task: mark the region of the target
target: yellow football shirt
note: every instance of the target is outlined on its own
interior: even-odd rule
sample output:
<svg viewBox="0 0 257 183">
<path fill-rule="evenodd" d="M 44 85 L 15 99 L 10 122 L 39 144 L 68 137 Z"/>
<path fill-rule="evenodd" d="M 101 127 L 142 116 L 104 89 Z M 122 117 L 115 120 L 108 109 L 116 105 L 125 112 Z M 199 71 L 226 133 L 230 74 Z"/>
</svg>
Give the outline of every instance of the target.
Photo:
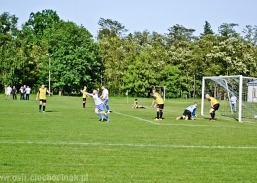
<svg viewBox="0 0 257 183">
<path fill-rule="evenodd" d="M 153 96 L 156 102 L 156 104 L 164 104 L 164 100 L 163 99 L 160 95 L 159 93 L 154 93 Z"/>
<path fill-rule="evenodd" d="M 214 105 L 219 103 L 215 98 L 211 97 L 209 97 L 211 105 L 211 106 L 215 106 Z"/>
<path fill-rule="evenodd" d="M 87 95 L 83 92 L 86 92 L 86 89 L 84 89 L 82 90 L 83 94 L 82 98 L 83 96 L 83 98 L 87 98 Z"/>
<path fill-rule="evenodd" d="M 47 90 L 46 88 L 40 88 L 39 91 L 39 99 L 46 100 L 46 96 Z"/>
</svg>

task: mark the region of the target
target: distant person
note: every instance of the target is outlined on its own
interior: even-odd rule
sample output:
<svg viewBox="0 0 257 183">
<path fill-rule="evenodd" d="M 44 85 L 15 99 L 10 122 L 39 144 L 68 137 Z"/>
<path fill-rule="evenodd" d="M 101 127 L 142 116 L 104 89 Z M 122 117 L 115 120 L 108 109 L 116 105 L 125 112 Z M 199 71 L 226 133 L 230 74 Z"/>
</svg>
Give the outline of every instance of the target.
<svg viewBox="0 0 257 183">
<path fill-rule="evenodd" d="M 210 113 L 211 116 L 210 121 L 213 122 L 215 121 L 215 112 L 219 109 L 220 105 L 218 101 L 213 97 L 212 97 L 208 94 L 206 94 L 205 97 L 210 103 L 211 106 Z"/>
<path fill-rule="evenodd" d="M 230 99 L 232 110 L 234 112 L 236 112 L 236 108 L 237 98 L 236 96 L 232 96 Z"/>
<path fill-rule="evenodd" d="M 30 93 L 31 91 L 31 89 L 28 85 L 25 90 L 26 100 L 29 100 Z"/>
<path fill-rule="evenodd" d="M 20 100 L 24 100 L 24 87 L 22 85 L 19 90 L 20 92 Z"/>
<path fill-rule="evenodd" d="M 6 92 L 6 99 L 9 99 L 11 94 L 12 90 L 11 86 L 8 86 L 6 89 L 5 94 Z"/>
<path fill-rule="evenodd" d="M 197 106 L 197 102 L 193 103 L 195 104 L 189 106 L 184 110 L 183 115 L 176 118 L 178 121 L 178 119 L 185 120 L 192 120 L 193 118 L 192 119 L 193 115 L 193 112 L 196 110 Z"/>
<path fill-rule="evenodd" d="M 93 90 L 93 93 L 83 92 L 87 95 L 93 97 L 95 105 L 95 113 L 100 117 L 100 121 L 104 122 L 102 121 L 104 121 L 104 117 L 105 116 L 107 122 L 111 122 L 110 121 L 108 114 L 107 114 L 104 109 L 104 105 L 103 101 L 99 98 L 98 92 L 97 90 Z M 102 114 L 100 113 L 102 113 L 105 115 L 103 116 Z"/>
<path fill-rule="evenodd" d="M 135 98 L 134 104 L 132 108 L 144 108 L 145 110 L 145 107 L 138 104 L 138 100 L 136 99 Z"/>
<path fill-rule="evenodd" d="M 152 90 L 153 96 L 153 100 L 151 106 L 151 107 L 155 106 L 153 105 L 156 104 L 156 111 L 157 115 L 155 120 L 162 120 L 163 118 L 163 117 L 164 101 L 160 94 L 157 92 L 155 88 Z"/>
<path fill-rule="evenodd" d="M 103 99 L 103 102 L 106 108 L 108 114 L 109 113 L 111 112 L 108 104 L 109 98 L 109 93 L 108 88 L 107 90 L 103 84 L 102 89 L 102 94 L 100 98 Z"/>
<path fill-rule="evenodd" d="M 25 84 L 23 87 L 23 100 L 27 99 L 26 98 L 26 88 L 27 88 Z"/>
<path fill-rule="evenodd" d="M 81 90 L 82 96 L 82 104 L 83 104 L 82 106 L 85 110 L 86 106 L 86 102 L 87 96 L 86 91 L 87 93 L 87 88 L 85 85 L 83 90 Z"/>
<path fill-rule="evenodd" d="M 12 90 L 13 100 L 17 100 L 17 90 L 15 86 L 14 85 Z"/>
<path fill-rule="evenodd" d="M 42 111 L 42 107 L 43 107 L 43 112 L 45 112 L 46 104 L 46 96 L 47 92 L 49 94 L 51 94 L 51 92 L 47 90 L 47 87 L 46 89 L 44 83 L 39 89 L 36 96 L 36 100 L 38 100 L 38 97 L 40 101 L 39 108 L 39 112 L 40 112 Z"/>
</svg>

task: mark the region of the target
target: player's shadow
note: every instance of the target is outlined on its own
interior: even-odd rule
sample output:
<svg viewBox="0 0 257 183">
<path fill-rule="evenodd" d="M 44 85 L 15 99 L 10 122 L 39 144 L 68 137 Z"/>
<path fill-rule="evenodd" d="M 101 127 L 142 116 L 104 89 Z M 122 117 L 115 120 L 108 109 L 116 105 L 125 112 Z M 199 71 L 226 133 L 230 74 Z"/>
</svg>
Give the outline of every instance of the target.
<svg viewBox="0 0 257 183">
<path fill-rule="evenodd" d="M 60 111 L 53 110 L 49 110 L 47 111 L 46 112 L 46 113 L 53 112 L 58 112 Z"/>
</svg>

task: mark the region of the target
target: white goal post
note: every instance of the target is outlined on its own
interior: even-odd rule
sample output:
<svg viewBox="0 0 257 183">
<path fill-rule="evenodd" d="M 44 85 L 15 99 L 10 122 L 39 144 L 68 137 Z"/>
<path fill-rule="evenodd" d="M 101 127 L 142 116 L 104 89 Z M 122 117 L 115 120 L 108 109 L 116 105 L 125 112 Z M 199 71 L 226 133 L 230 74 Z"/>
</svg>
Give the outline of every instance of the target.
<svg viewBox="0 0 257 183">
<path fill-rule="evenodd" d="M 257 78 L 249 77 L 245 77 L 241 75 L 236 75 L 234 76 L 207 76 L 202 78 L 202 87 L 201 110 L 201 115 L 205 116 L 204 113 L 207 113 L 205 108 L 205 94 L 208 93 L 211 95 L 217 95 L 213 97 L 219 97 L 218 100 L 221 104 L 219 111 L 223 116 L 230 117 L 237 119 L 239 122 L 257 120 Z M 233 95 L 237 98 L 236 107 L 235 109 L 232 109 L 232 104 L 230 100 Z"/>
</svg>

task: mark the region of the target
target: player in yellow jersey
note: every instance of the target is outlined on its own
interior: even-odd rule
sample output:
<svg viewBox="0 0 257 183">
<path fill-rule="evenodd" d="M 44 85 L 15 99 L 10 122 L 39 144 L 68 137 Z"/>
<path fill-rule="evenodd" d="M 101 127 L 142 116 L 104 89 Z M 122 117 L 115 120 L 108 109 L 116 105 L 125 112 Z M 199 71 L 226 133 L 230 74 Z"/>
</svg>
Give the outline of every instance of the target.
<svg viewBox="0 0 257 183">
<path fill-rule="evenodd" d="M 86 107 L 86 101 L 87 97 L 88 97 L 86 93 L 87 92 L 87 88 L 85 85 L 83 90 L 81 90 L 82 95 L 83 93 L 82 98 L 83 102 L 82 102 L 84 110 Z"/>
<path fill-rule="evenodd" d="M 46 104 L 46 96 L 47 92 L 49 94 L 51 94 L 50 91 L 47 90 L 47 87 L 46 89 L 44 83 L 39 89 L 36 96 L 36 100 L 38 100 L 39 97 L 40 102 L 39 107 L 39 111 L 40 113 L 43 105 L 43 112 L 45 112 Z"/>
<path fill-rule="evenodd" d="M 136 109 L 140 108 L 147 109 L 143 106 L 138 104 L 138 100 L 136 99 L 135 98 L 134 104 L 132 108 L 135 108 Z"/>
<path fill-rule="evenodd" d="M 212 122 L 214 122 L 215 115 L 215 111 L 217 111 L 219 109 L 220 105 L 218 101 L 213 97 L 212 97 L 208 94 L 206 94 L 205 97 L 210 102 L 211 106 L 210 113 L 211 117 L 210 120 Z"/>
<path fill-rule="evenodd" d="M 156 108 L 157 115 L 156 120 L 162 120 L 163 118 L 163 117 L 164 101 L 160 94 L 158 93 L 157 93 L 156 89 L 154 89 L 152 90 L 153 94 L 153 100 L 151 106 L 152 108 L 156 102 L 157 106 L 157 110 Z"/>
</svg>

